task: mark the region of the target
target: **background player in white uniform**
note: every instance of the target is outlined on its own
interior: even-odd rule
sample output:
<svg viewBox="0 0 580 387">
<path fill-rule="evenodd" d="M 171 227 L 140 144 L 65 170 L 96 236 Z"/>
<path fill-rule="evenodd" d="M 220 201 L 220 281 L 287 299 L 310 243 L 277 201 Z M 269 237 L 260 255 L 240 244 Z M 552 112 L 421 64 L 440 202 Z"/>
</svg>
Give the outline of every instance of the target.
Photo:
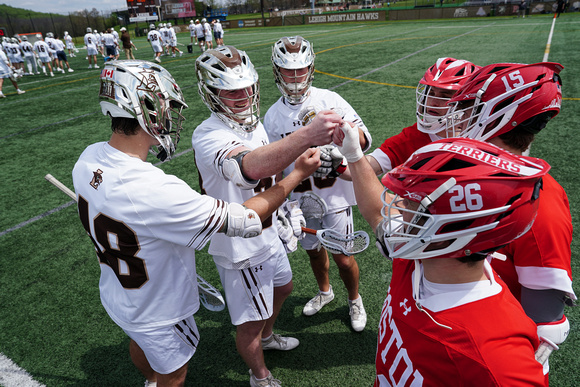
<svg viewBox="0 0 580 387">
<path fill-rule="evenodd" d="M 160 57 L 163 51 L 162 45 L 163 43 L 163 39 L 161 33 L 154 28 L 156 28 L 154 24 L 150 24 L 150 30 L 147 36 L 147 39 L 150 43 L 154 52 L 154 60 L 160 63 Z"/>
<path fill-rule="evenodd" d="M 113 321 L 130 336 L 130 354 L 134 363 L 150 382 L 157 382 L 161 385 L 184 385 L 188 362 L 195 352 L 199 341 L 199 335 L 193 316 L 199 307 L 194 250 L 202 248 L 213 234 L 220 231 L 229 237 L 252 237 L 261 233 L 261 221 L 279 206 L 293 187 L 317 168 L 319 158 L 300 157 L 302 170 L 257 198 L 251 198 L 242 205 L 223 201 L 195 192 L 183 181 L 164 172 L 146 161 L 151 146 L 162 160 L 173 156 L 183 121 L 182 109 L 187 107 L 180 89 L 167 71 L 152 63 L 141 61 L 107 62 L 101 74 L 100 100 L 103 113 L 112 117 L 112 134 L 109 141 L 92 144 L 82 153 L 72 172 L 81 222 L 95 246 L 101 269 L 101 276 L 99 285 L 102 304 Z M 153 124 L 148 118 L 150 114 L 158 116 L 161 120 Z"/>
<path fill-rule="evenodd" d="M 68 55 L 71 57 L 75 57 L 75 48 L 72 36 L 67 32 L 69 31 L 64 31 L 64 38 L 67 50 L 68 50 Z"/>
<path fill-rule="evenodd" d="M 363 150 L 371 147 L 371 137 L 364 123 L 351 106 L 335 92 L 312 87 L 315 55 L 311 43 L 299 36 L 282 38 L 275 43 L 272 50 L 272 60 L 276 83 L 283 96 L 265 113 L 264 125 L 271 142 L 281 139 L 302 126 L 301 117 L 307 109 L 326 110 L 334 109 L 347 121 L 355 123 L 360 129 Z M 342 234 L 354 232 L 351 206 L 356 205 L 352 183 L 338 178 L 338 174 L 333 176 L 311 177 L 293 191 L 290 199 L 297 200 L 306 192 L 312 191 L 326 201 L 328 211 L 321 221 L 317 219 L 308 219 L 307 227 L 315 229 L 333 229 Z M 320 244 L 315 235 L 306 235 L 301 241 L 309 256 L 312 269 L 318 285 L 318 294 L 305 305 L 303 313 L 309 316 L 315 314 L 325 305 L 334 299 L 334 294 L 329 281 L 329 258 L 326 250 Z M 356 331 L 362 331 L 366 324 L 366 313 L 359 292 L 359 268 L 354 256 L 333 253 L 333 258 L 339 268 L 340 276 L 348 292 L 348 301 L 352 327 Z M 333 146 L 323 146 L 324 152 L 329 154 Z M 284 170 L 285 175 L 292 170 L 292 165 Z M 338 154 L 338 165 L 342 160 L 342 155 Z"/>
<path fill-rule="evenodd" d="M 214 19 L 212 22 L 213 26 L 214 38 L 215 38 L 217 47 L 221 47 L 223 44 L 223 38 L 224 32 L 223 28 L 219 19 Z"/>
<path fill-rule="evenodd" d="M 21 51 L 23 52 L 25 61 L 26 61 L 29 74 L 40 74 L 35 57 L 33 47 L 26 36 L 22 36 L 22 41 L 20 44 Z"/>
<path fill-rule="evenodd" d="M 54 76 L 51 64 L 51 59 L 49 53 L 50 49 L 45 41 L 43 40 L 42 35 L 38 34 L 35 36 L 38 40 L 34 43 L 33 48 L 36 53 L 37 53 L 42 64 L 42 69 L 45 76 L 47 73 L 45 67 L 46 65 L 49 70 L 50 76 Z"/>
<path fill-rule="evenodd" d="M 177 37 L 174 28 L 173 28 L 171 23 L 167 23 L 167 29 L 169 33 L 169 37 L 168 44 L 171 49 L 172 53 L 172 57 L 176 57 L 176 51 L 180 53 L 179 54 L 180 58 L 183 54 L 183 52 L 177 48 Z"/>
<path fill-rule="evenodd" d="M 198 44 L 201 52 L 204 52 L 205 48 L 205 32 L 202 24 L 196 19 L 195 23 L 196 35 Z"/>
<path fill-rule="evenodd" d="M 14 36 L 11 40 L 10 50 L 11 49 L 12 56 L 10 60 L 13 66 L 17 72 L 21 76 L 24 71 L 24 60 L 22 56 L 19 39 Z"/>
<path fill-rule="evenodd" d="M 99 68 L 97 61 L 97 57 L 98 51 L 97 42 L 91 28 L 87 27 L 87 32 L 84 37 L 84 42 L 87 48 L 87 56 L 89 64 L 89 70 L 91 67 L 91 63 L 95 62 L 94 63 L 94 68 Z"/>
<path fill-rule="evenodd" d="M 259 86 L 258 75 L 246 53 L 230 46 L 204 52 L 196 61 L 196 72 L 199 92 L 212 114 L 194 130 L 192 140 L 196 163 L 200 176 L 202 189 L 208 194 L 225 201 L 241 203 L 273 184 L 275 174 L 280 172 L 311 146 L 328 143 L 334 129 L 341 121 L 341 117 L 330 111 L 320 112 L 311 124 L 300 129 L 282 140 L 269 144 L 268 137 L 259 119 Z M 270 218 L 263 225 L 263 234 L 253 239 L 225 238 L 220 234 L 213 237 L 209 248 L 219 271 L 232 323 L 236 326 L 236 348 L 249 368 L 251 385 L 277 386 L 279 382 L 273 378 L 264 361 L 263 349 L 291 350 L 300 343 L 294 338 L 286 338 L 272 332 L 272 328 L 284 301 L 292 290 L 292 275 L 285 249 Z M 301 212 L 292 215 L 291 222 L 294 226 L 294 235 L 301 235 L 300 220 Z"/>
<path fill-rule="evenodd" d="M 187 28 L 190 32 L 190 41 L 193 45 L 195 39 L 197 45 L 195 22 L 192 20 L 190 20 L 190 22 Z"/>
<path fill-rule="evenodd" d="M 0 49 L 0 98 L 5 98 L 6 96 L 2 93 L 2 88 L 5 78 L 9 78 L 14 86 L 18 94 L 23 94 L 26 92 L 19 88 L 15 77 L 14 72 L 10 67 L 10 63 L 7 57 L 4 52 Z"/>
<path fill-rule="evenodd" d="M 360 148 L 357 129 L 345 125 L 334 139 L 345 156 L 351 169 L 359 210 L 375 232 L 384 254 L 393 260 L 392 277 L 380 320 L 377 349 L 375 386 L 410 385 L 438 385 L 545 386 L 541 367 L 534 354 L 539 344 L 534 325 L 502 281 L 491 269 L 486 256 L 524 233 L 532 226 L 541 197 L 541 180 L 550 168 L 544 160 L 516 156 L 493 145 L 470 139 L 444 139 L 421 148 L 406 162 L 385 175 L 382 186 Z M 392 198 L 386 190 L 392 190 L 396 196 Z"/>
<path fill-rule="evenodd" d="M 118 45 L 118 41 L 112 33 L 111 27 L 106 30 L 101 39 L 105 47 L 105 51 L 107 60 L 114 60 L 118 54 L 118 50 L 117 49 Z"/>
<path fill-rule="evenodd" d="M 109 29 L 111 30 L 110 33 L 114 36 L 116 44 L 115 49 L 115 54 L 114 59 L 117 60 L 118 60 L 120 52 L 119 47 L 120 49 L 120 45 L 119 41 L 120 41 L 119 37 L 119 33 L 112 27 Z"/>
<path fill-rule="evenodd" d="M 168 28 L 167 27 L 167 23 L 160 23 L 159 26 L 158 30 L 161 35 L 163 39 L 163 51 L 162 55 L 169 55 L 170 51 L 170 32 Z"/>
<path fill-rule="evenodd" d="M 213 48 L 213 43 L 212 30 L 210 25 L 204 17 L 201 22 L 203 26 L 205 38 L 206 45 L 206 49 L 210 49 Z"/>
<path fill-rule="evenodd" d="M 58 60 L 63 73 L 64 73 L 64 63 L 68 69 L 68 72 L 73 72 L 74 70 L 70 67 L 65 51 L 65 47 L 64 43 L 60 40 L 58 36 L 53 40 L 53 42 Z"/>
</svg>

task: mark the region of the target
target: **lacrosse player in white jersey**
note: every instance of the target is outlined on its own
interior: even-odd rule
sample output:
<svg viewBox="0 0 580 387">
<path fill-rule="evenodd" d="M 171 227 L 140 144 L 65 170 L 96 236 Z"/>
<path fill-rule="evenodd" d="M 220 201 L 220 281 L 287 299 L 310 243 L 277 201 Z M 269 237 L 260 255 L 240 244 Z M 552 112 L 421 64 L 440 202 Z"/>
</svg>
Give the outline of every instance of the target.
<svg viewBox="0 0 580 387">
<path fill-rule="evenodd" d="M 167 23 L 166 27 L 169 34 L 168 44 L 171 49 L 172 55 L 172 57 L 176 57 L 176 52 L 180 52 L 179 53 L 180 58 L 183 54 L 183 52 L 177 48 L 177 38 L 176 33 L 171 23 Z"/>
<path fill-rule="evenodd" d="M 360 129 L 361 147 L 366 151 L 371 147 L 371 137 L 368 130 L 353 108 L 335 92 L 312 87 L 315 55 L 311 43 L 299 36 L 282 38 L 275 43 L 272 50 L 272 58 L 275 80 L 282 96 L 265 114 L 264 125 L 271 142 L 284 138 L 304 125 L 301 118 L 308 109 L 312 115 L 322 109 L 334 109 L 347 121 L 353 122 Z M 320 219 L 308 219 L 307 226 L 313 229 L 333 229 L 344 234 L 353 232 L 353 222 L 351 206 L 356 205 L 352 183 L 338 178 L 342 165 L 342 156 L 332 145 L 322 146 L 322 160 L 327 155 L 329 164 L 305 181 L 292 192 L 291 199 L 298 200 L 306 192 L 314 192 L 327 203 L 327 214 Z M 316 314 L 324 306 L 335 298 L 329 279 L 329 260 L 327 251 L 321 247 L 317 238 L 312 235 L 307 235 L 299 242 L 309 255 L 312 269 L 318 285 L 318 294 L 304 306 L 303 314 L 308 316 Z M 359 292 L 359 268 L 354 256 L 333 253 L 333 258 L 339 269 L 341 278 L 348 292 L 348 300 L 351 325 L 355 331 L 362 331 L 366 324 L 367 317 Z M 283 173 L 288 174 L 294 166 L 290 165 Z"/>
<path fill-rule="evenodd" d="M 35 57 L 33 47 L 31 43 L 28 40 L 27 36 L 22 36 L 22 41 L 20 44 L 20 48 L 24 55 L 24 59 L 26 60 L 28 71 L 30 75 L 36 74 L 38 75 L 40 74 Z"/>
<path fill-rule="evenodd" d="M 205 18 L 203 18 L 201 22 L 203 26 L 205 36 L 205 40 L 207 49 L 212 49 L 213 47 L 212 29 L 210 24 L 209 24 Z"/>
<path fill-rule="evenodd" d="M 64 31 L 64 38 L 67 50 L 68 50 L 68 55 L 71 57 L 75 57 L 74 49 L 75 49 L 73 40 L 72 36 L 67 32 L 69 31 Z"/>
<path fill-rule="evenodd" d="M 169 73 L 157 64 L 144 61 L 113 61 L 107 63 L 101 73 L 100 104 L 103 113 L 111 117 L 112 133 L 109 141 L 91 145 L 82 153 L 73 170 L 73 181 L 78 200 L 78 210 L 81 221 L 95 247 L 101 270 L 99 287 L 102 304 L 111 318 L 130 338 L 130 354 L 133 362 L 147 379 L 146 385 L 184 386 L 189 358 L 195 353 L 199 340 L 199 333 L 193 316 L 199 308 L 199 300 L 194 250 L 202 248 L 214 233 L 221 233 L 225 238 L 239 239 L 256 237 L 262 232 L 262 220 L 270 216 L 295 186 L 320 166 L 319 152 L 312 148 L 299 157 L 300 170 L 267 191 L 242 203 L 231 203 L 200 194 L 179 178 L 166 174 L 146 160 L 150 150 L 161 160 L 170 159 L 175 151 L 184 119 L 181 113 L 186 106 L 181 90 Z"/>
<path fill-rule="evenodd" d="M 54 75 L 51 64 L 50 49 L 46 42 L 43 40 L 42 35 L 38 34 L 36 35 L 37 41 L 33 44 L 33 49 L 37 54 L 42 64 L 42 69 L 44 74 L 47 75 L 45 65 L 49 70 L 50 76 L 53 77 Z"/>
<path fill-rule="evenodd" d="M 275 176 L 291 163 L 303 152 L 313 146 L 329 143 L 330 137 L 334 130 L 342 121 L 340 116 L 330 111 L 320 112 L 310 125 L 304 127 L 282 140 L 269 144 L 268 137 L 259 119 L 259 85 L 258 74 L 246 53 L 231 46 L 206 51 L 196 59 L 196 71 L 199 93 L 212 115 L 195 129 L 192 139 L 196 163 L 203 191 L 214 197 L 231 202 L 242 203 L 273 184 Z M 277 225 L 269 218 L 263 225 L 263 234 L 250 240 L 238 238 L 227 238 L 221 234 L 213 235 L 209 249 L 218 269 L 232 323 L 236 326 L 236 348 L 250 370 L 250 385 L 255 386 L 277 386 L 281 383 L 272 376 L 264 361 L 263 350 L 291 350 L 300 344 L 297 339 L 273 333 L 273 326 L 284 301 L 293 289 L 292 274 L 285 248 L 278 235 Z M 299 208 L 290 212 L 289 221 L 295 236 L 302 236 L 301 223 L 305 221 Z"/>
<path fill-rule="evenodd" d="M 89 64 L 89 70 L 93 61 L 94 63 L 94 68 L 99 68 L 97 61 L 98 50 L 97 41 L 90 27 L 86 29 L 87 32 L 84 37 L 84 42 L 87 48 L 87 56 Z"/>
<path fill-rule="evenodd" d="M 10 62 L 4 52 L 0 49 L 0 98 L 4 98 L 7 97 L 3 94 L 2 89 L 3 84 L 5 77 L 10 79 L 18 94 L 23 94 L 26 92 L 19 88 L 16 79 L 17 79 L 13 71 L 10 66 Z"/>
<path fill-rule="evenodd" d="M 187 28 L 190 32 L 190 41 L 193 45 L 194 40 L 195 40 L 197 44 L 196 34 L 196 30 L 195 25 L 193 20 L 190 20 L 190 22 Z"/>
<path fill-rule="evenodd" d="M 147 36 L 147 39 L 150 43 L 154 52 L 154 60 L 159 63 L 161 62 L 160 57 L 163 51 L 162 45 L 163 43 L 163 38 L 160 32 L 156 30 L 155 24 L 150 24 L 150 30 Z"/>
</svg>

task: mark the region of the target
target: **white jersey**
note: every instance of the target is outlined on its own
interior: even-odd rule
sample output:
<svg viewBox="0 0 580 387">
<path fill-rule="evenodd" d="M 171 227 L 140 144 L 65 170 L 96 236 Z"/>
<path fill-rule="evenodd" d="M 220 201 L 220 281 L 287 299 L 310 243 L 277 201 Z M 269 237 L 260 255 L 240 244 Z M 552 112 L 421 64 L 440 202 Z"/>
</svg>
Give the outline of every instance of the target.
<svg viewBox="0 0 580 387">
<path fill-rule="evenodd" d="M 110 33 L 105 33 L 102 37 L 102 42 L 103 42 L 105 46 L 116 46 L 116 43 L 117 41 L 114 35 Z"/>
<path fill-rule="evenodd" d="M 4 51 L 0 50 L 0 78 L 8 78 L 12 72 L 12 71 L 9 66 L 8 59 Z"/>
<path fill-rule="evenodd" d="M 367 146 L 365 150 L 370 148 L 371 142 L 371 137 L 365 125 L 352 107 L 338 94 L 328 90 L 311 87 L 309 96 L 302 104 L 296 105 L 285 103 L 283 97 L 270 107 L 265 116 L 264 123 L 270 142 L 278 141 L 301 127 L 300 112 L 307 107 L 314 107 L 317 111 L 334 109 L 348 121 L 355 122 L 363 131 L 367 139 Z M 291 199 L 299 199 L 304 192 L 312 191 L 318 195 L 326 201 L 329 212 L 337 212 L 356 204 L 353 186 L 352 182 L 337 178 L 315 178 L 311 176 L 294 189 L 291 195 Z M 284 170 L 284 175 L 288 175 L 294 168 L 294 162 Z"/>
<path fill-rule="evenodd" d="M 230 181 L 225 179 L 222 169 L 223 160 L 233 149 L 243 146 L 253 150 L 268 143 L 268 137 L 261 122 L 253 132 L 245 134 L 233 131 L 213 113 L 209 118 L 200 124 L 194 131 L 192 139 L 196 165 L 199 172 L 202 190 L 210 196 L 230 202 L 242 203 L 274 184 L 274 177 L 263 178 L 255 190 L 243 190 Z M 271 254 L 279 248 L 280 240 L 277 233 L 276 227 L 272 225 L 271 218 L 263 222 L 263 233 L 255 238 L 228 237 L 224 234 L 215 234 L 212 238 L 208 253 L 213 254 L 215 263 L 223 267 L 232 268 L 231 262 L 240 263 L 249 259 L 252 266 L 263 262 L 269 258 Z M 220 257 L 228 257 L 232 260 L 221 260 Z"/>
<path fill-rule="evenodd" d="M 190 36 L 195 37 L 196 35 L 196 31 L 195 24 L 190 24 L 188 25 L 188 29 L 190 32 Z"/>
<path fill-rule="evenodd" d="M 170 42 L 171 38 L 171 29 L 166 27 L 159 30 L 161 32 L 163 39 L 164 43 L 168 44 Z"/>
<path fill-rule="evenodd" d="M 92 49 L 96 50 L 97 48 L 97 42 L 95 38 L 94 34 L 90 33 L 86 33 L 84 37 L 84 42 L 88 49 Z"/>
<path fill-rule="evenodd" d="M 219 20 L 216 20 L 216 22 L 213 27 L 214 32 L 217 32 L 222 33 L 223 31 L 222 25 Z"/>
<path fill-rule="evenodd" d="M 205 34 L 206 40 L 211 40 L 212 38 L 212 30 L 210 24 L 206 22 L 203 26 Z"/>
<path fill-rule="evenodd" d="M 58 52 L 59 51 L 64 51 L 65 47 L 63 42 L 59 39 L 53 39 L 54 50 Z"/>
<path fill-rule="evenodd" d="M 73 168 L 73 181 L 78 200 L 79 215 L 84 226 L 95 245 L 101 269 L 100 292 L 102 304 L 112 319 L 123 329 L 136 331 L 172 325 L 195 313 L 199 307 L 194 249 L 201 249 L 213 234 L 223 226 L 230 205 L 194 191 L 187 183 L 138 158 L 132 157 L 112 147 L 105 141 L 87 147 Z"/>
<path fill-rule="evenodd" d="M 195 25 L 196 30 L 196 34 L 198 38 L 204 37 L 205 36 L 204 27 L 200 24 Z"/>
<path fill-rule="evenodd" d="M 74 44 L 73 41 L 72 36 L 67 34 L 64 38 L 65 40 L 67 49 L 72 49 L 74 48 Z"/>
<path fill-rule="evenodd" d="M 26 58 L 34 56 L 33 55 L 33 47 L 31 43 L 27 41 L 22 41 L 20 44 L 20 48 Z"/>
<path fill-rule="evenodd" d="M 50 49 L 46 43 L 47 42 L 41 41 L 43 40 L 39 40 L 35 42 L 33 46 L 33 50 L 36 52 L 43 63 L 46 63 L 50 61 L 50 59 L 49 55 Z"/>
</svg>

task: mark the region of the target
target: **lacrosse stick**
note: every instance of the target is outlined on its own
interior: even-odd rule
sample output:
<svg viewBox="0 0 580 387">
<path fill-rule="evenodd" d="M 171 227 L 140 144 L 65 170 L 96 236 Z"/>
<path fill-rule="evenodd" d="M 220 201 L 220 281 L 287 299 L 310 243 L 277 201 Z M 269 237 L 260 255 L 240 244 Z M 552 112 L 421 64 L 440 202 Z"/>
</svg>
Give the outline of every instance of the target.
<svg viewBox="0 0 580 387">
<path fill-rule="evenodd" d="M 198 274 L 197 275 L 198 289 L 200 300 L 204 307 L 208 310 L 217 312 L 223 310 L 225 307 L 225 302 L 223 297 L 219 291 Z M 45 179 L 51 183 L 64 193 L 77 202 L 76 194 L 57 179 L 50 174 L 46 174 Z"/>
<path fill-rule="evenodd" d="M 548 361 L 550 354 L 555 350 L 559 349 L 558 345 L 554 344 L 553 342 L 545 338 L 540 338 L 540 344 L 538 348 L 535 353 L 535 358 L 540 364 L 545 365 Z"/>
<path fill-rule="evenodd" d="M 321 220 L 328 210 L 326 202 L 321 197 L 316 194 L 312 192 L 307 192 L 301 196 L 299 200 L 300 208 L 302 211 L 305 219 L 317 219 Z"/>
<path fill-rule="evenodd" d="M 345 235 L 341 234 L 334 230 L 330 229 L 316 230 L 304 227 L 302 227 L 302 231 L 316 236 L 322 245 L 327 250 L 334 254 L 354 255 L 363 251 L 369 246 L 369 235 L 364 231 L 359 231 Z"/>
</svg>

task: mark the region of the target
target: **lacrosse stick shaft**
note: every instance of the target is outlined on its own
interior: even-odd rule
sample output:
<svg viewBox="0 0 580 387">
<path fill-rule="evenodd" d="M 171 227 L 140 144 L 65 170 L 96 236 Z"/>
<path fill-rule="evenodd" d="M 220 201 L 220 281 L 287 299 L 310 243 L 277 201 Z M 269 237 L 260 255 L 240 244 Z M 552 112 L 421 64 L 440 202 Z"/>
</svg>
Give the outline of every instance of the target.
<svg viewBox="0 0 580 387">
<path fill-rule="evenodd" d="M 302 231 L 309 234 L 313 235 L 317 235 L 317 230 L 311 229 L 312 228 L 302 227 Z"/>
<path fill-rule="evenodd" d="M 45 174 L 45 179 L 51 183 L 60 190 L 74 200 L 77 201 L 77 198 L 75 193 L 57 179 L 53 176 L 51 174 L 47 174 L 46 176 Z"/>
</svg>

